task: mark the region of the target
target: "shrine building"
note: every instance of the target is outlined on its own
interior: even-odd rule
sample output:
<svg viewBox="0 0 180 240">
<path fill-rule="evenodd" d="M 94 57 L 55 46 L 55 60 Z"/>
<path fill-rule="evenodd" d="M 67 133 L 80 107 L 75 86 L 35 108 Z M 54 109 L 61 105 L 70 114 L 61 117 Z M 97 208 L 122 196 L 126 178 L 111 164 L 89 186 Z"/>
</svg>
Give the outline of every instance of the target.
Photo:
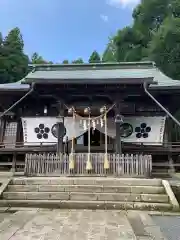
<svg viewBox="0 0 180 240">
<path fill-rule="evenodd" d="M 110 174 L 123 175 L 150 175 L 153 169 L 153 163 L 160 161 L 171 162 L 173 157 L 179 156 L 180 147 L 172 142 L 177 142 L 180 123 L 174 116 L 179 109 L 180 93 L 180 81 L 171 79 L 160 71 L 153 62 L 127 62 L 121 63 L 75 64 L 65 64 L 59 65 L 47 64 L 30 66 L 31 70 L 25 78 L 15 83 L 0 84 L 0 125 L 0 167 L 8 170 L 21 171 L 28 175 L 65 175 L 72 174 L 83 175 L 87 174 L 104 175 Z"/>
</svg>

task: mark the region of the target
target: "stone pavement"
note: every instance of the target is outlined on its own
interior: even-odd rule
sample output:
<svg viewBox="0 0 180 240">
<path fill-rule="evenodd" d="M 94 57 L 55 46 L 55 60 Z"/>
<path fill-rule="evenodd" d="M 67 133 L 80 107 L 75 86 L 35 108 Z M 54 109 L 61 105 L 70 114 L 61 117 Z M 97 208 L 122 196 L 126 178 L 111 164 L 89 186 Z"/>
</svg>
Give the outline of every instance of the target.
<svg viewBox="0 0 180 240">
<path fill-rule="evenodd" d="M 153 221 L 161 227 L 162 232 L 166 235 L 168 240 L 180 240 L 180 216 L 153 216 Z"/>
<path fill-rule="evenodd" d="M 154 225 L 148 214 L 140 212 L 111 211 L 91 210 L 67 210 L 53 209 L 55 210 L 47 209 L 31 209 L 33 210 L 19 211 L 11 214 L 7 213 L 0 213 L 0 239 L 5 240 L 77 240 L 148 240 L 152 239 L 157 240 L 166 240 L 162 236 L 159 228 Z"/>
</svg>

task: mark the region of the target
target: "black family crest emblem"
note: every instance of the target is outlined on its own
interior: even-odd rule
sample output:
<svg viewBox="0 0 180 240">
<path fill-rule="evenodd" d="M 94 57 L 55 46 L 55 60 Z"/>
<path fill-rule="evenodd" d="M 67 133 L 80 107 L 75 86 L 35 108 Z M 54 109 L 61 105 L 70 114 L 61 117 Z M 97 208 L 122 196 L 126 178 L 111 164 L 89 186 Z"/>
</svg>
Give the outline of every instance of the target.
<svg viewBox="0 0 180 240">
<path fill-rule="evenodd" d="M 50 131 L 49 127 L 47 127 L 42 123 L 40 123 L 38 127 L 34 128 L 34 132 L 35 132 L 38 139 L 48 139 L 48 135 Z"/>
<path fill-rule="evenodd" d="M 136 134 L 136 138 L 148 138 L 149 134 L 151 131 L 151 127 L 149 126 L 145 123 L 141 123 L 140 126 L 136 127 L 135 130 Z"/>
</svg>

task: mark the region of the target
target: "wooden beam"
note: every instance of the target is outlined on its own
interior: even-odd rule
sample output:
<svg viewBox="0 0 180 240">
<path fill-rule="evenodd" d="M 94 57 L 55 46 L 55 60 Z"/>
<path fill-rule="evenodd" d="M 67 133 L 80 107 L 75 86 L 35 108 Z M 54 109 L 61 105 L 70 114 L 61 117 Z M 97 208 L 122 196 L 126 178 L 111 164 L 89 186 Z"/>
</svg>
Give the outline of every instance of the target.
<svg viewBox="0 0 180 240">
<path fill-rule="evenodd" d="M 119 98 L 121 97 L 117 97 L 116 99 L 115 114 L 115 118 L 116 134 L 115 144 L 116 146 L 116 153 L 118 154 L 122 154 L 121 138 L 120 125 L 122 124 L 121 113 L 121 107 L 122 99 Z"/>
<path fill-rule="evenodd" d="M 122 146 L 122 152 L 125 153 L 145 153 L 163 155 L 163 154 L 167 155 L 169 151 L 172 152 L 173 155 L 175 155 L 179 154 L 180 150 L 180 146 L 175 148 L 174 147 L 170 148 L 165 147 L 161 146 L 149 146 L 131 145 L 126 145 Z M 31 146 L 33 147 L 27 146 L 16 148 L 0 148 L 0 155 L 5 154 L 12 154 L 16 153 L 17 154 L 36 153 L 41 153 L 45 152 L 47 153 L 54 152 L 54 154 L 57 150 L 56 145 L 52 146 Z M 96 147 L 91 146 L 91 151 L 97 152 L 104 152 L 104 145 Z M 76 145 L 76 151 L 79 152 L 87 152 L 87 146 L 82 146 Z M 108 145 L 108 151 L 113 151 L 114 147 L 113 145 Z"/>
</svg>

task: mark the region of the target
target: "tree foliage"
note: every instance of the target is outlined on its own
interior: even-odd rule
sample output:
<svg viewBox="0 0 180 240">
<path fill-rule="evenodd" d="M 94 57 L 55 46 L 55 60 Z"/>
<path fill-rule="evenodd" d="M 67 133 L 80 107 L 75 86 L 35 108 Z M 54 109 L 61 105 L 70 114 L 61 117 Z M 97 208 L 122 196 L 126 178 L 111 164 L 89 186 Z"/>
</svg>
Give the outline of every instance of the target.
<svg viewBox="0 0 180 240">
<path fill-rule="evenodd" d="M 103 54 L 102 58 L 102 62 L 116 62 L 117 60 L 117 51 L 115 42 L 113 38 L 110 38 L 106 48 Z"/>
<path fill-rule="evenodd" d="M 108 44 L 103 56 L 104 61 L 112 61 L 112 53 L 109 53 L 109 46 L 113 41 L 115 51 L 116 61 L 120 62 L 129 61 L 137 61 L 150 60 L 155 61 L 158 67 L 167 75 L 175 79 L 180 79 L 180 65 L 179 61 L 180 57 L 180 0 L 141 0 L 141 2 L 134 10 L 132 16 L 134 20 L 132 26 L 128 26 L 124 28 L 119 30 L 113 38 Z"/>
<path fill-rule="evenodd" d="M 62 64 L 69 64 L 69 62 L 66 58 L 65 60 L 63 60 Z"/>
<path fill-rule="evenodd" d="M 48 62 L 44 60 L 42 56 L 41 56 L 36 52 L 35 51 L 32 55 L 31 59 L 31 63 L 34 64 L 44 64 L 48 63 Z"/>
<path fill-rule="evenodd" d="M 25 55 L 23 51 L 24 45 L 21 33 L 20 32 L 19 28 L 13 28 L 9 33 L 4 39 L 1 36 L 0 53 L 0 83 L 6 83 L 15 82 L 21 79 L 27 74 L 28 70 L 28 64 L 29 60 L 27 55 Z"/>
<path fill-rule="evenodd" d="M 180 18 L 172 18 L 170 19 L 166 19 L 160 27 L 159 31 L 156 32 L 153 37 L 150 43 L 149 52 L 151 59 L 155 61 L 157 65 L 161 68 L 164 73 L 165 71 L 167 75 L 171 76 L 176 79 L 180 79 Z"/>
<path fill-rule="evenodd" d="M 97 51 L 93 51 L 89 59 L 89 63 L 100 63 L 101 62 L 101 58 L 98 52 Z"/>
<path fill-rule="evenodd" d="M 74 64 L 83 64 L 84 63 L 82 58 L 79 58 L 73 61 L 71 62 Z"/>
</svg>

